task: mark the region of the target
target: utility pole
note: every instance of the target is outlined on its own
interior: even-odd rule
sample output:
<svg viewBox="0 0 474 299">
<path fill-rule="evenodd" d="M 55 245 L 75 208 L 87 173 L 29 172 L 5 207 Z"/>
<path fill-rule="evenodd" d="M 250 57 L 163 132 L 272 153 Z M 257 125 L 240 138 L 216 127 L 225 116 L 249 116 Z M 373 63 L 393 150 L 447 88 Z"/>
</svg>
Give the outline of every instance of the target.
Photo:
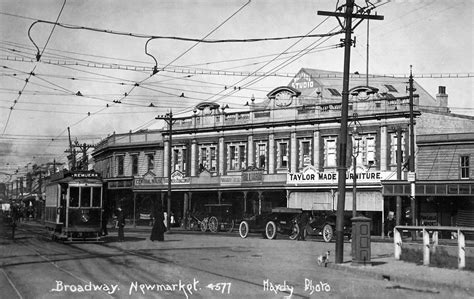
<svg viewBox="0 0 474 299">
<path fill-rule="evenodd" d="M 77 139 L 73 145 L 72 141 L 71 140 L 70 129 L 68 126 L 69 148 L 64 152 L 69 153 L 68 158 L 72 165 L 70 170 L 78 170 L 78 164 L 76 160 L 76 148 L 80 148 L 79 149 L 82 153 L 81 170 L 87 171 L 88 169 L 88 163 L 87 150 L 96 147 L 94 146 L 96 145 L 83 143 L 82 145 L 77 142 Z"/>
<path fill-rule="evenodd" d="M 352 44 L 351 34 L 356 27 L 361 23 L 363 19 L 368 19 L 383 20 L 383 16 L 370 15 L 371 10 L 357 6 L 357 11 L 353 15 L 354 5 L 354 0 L 346 0 L 346 4 L 337 8 L 338 12 L 318 11 L 318 15 L 330 16 L 334 16 L 338 18 L 339 23 L 343 28 L 345 32 L 344 47 L 344 60 L 343 85 L 341 111 L 341 127 L 338 142 L 338 155 L 337 159 L 338 179 L 338 200 L 337 207 L 335 263 L 343 263 L 344 239 L 344 217 L 346 185 L 347 160 L 348 116 L 349 88 L 350 60 L 350 52 Z M 352 18 L 360 20 L 352 27 Z M 344 17 L 344 26 L 339 18 Z M 340 12 L 345 7 L 345 12 Z"/>
<path fill-rule="evenodd" d="M 169 138 L 168 143 L 168 163 L 167 167 L 168 171 L 168 179 L 167 202 L 167 219 L 166 219 L 168 231 L 169 233 L 171 230 L 170 224 L 171 212 L 171 173 L 172 167 L 171 163 L 172 151 L 172 129 L 173 123 L 177 120 L 173 120 L 173 115 L 171 109 L 169 113 L 168 113 L 164 116 L 158 116 L 154 119 L 159 119 L 163 120 L 167 123 L 168 127 Z"/>
<path fill-rule="evenodd" d="M 416 212 L 415 185 L 416 176 L 415 171 L 415 150 L 414 127 L 414 115 L 413 110 L 414 102 L 413 104 L 414 99 L 414 95 L 413 93 L 415 90 L 413 86 L 413 82 L 412 65 L 410 65 L 409 88 L 409 104 L 410 108 L 409 112 L 410 116 L 410 144 L 409 169 L 409 173 L 411 173 L 410 182 L 411 190 L 410 194 L 411 208 L 411 219 L 412 225 L 417 225 Z"/>
<path fill-rule="evenodd" d="M 401 182 L 402 176 L 402 162 L 403 158 L 402 149 L 402 128 L 398 125 L 396 129 L 397 139 L 397 151 L 396 155 L 397 173 L 397 180 Z M 396 200 L 396 225 L 400 225 L 401 220 L 402 206 L 402 199 L 400 195 L 397 195 Z"/>
<path fill-rule="evenodd" d="M 70 155 L 68 155 L 68 157 L 70 161 L 71 165 L 70 170 L 75 170 L 76 166 L 76 154 L 72 144 L 70 132 L 70 127 L 66 128 L 68 129 L 69 147 L 69 151 Z M 67 150 L 66 152 L 68 152 Z"/>
</svg>

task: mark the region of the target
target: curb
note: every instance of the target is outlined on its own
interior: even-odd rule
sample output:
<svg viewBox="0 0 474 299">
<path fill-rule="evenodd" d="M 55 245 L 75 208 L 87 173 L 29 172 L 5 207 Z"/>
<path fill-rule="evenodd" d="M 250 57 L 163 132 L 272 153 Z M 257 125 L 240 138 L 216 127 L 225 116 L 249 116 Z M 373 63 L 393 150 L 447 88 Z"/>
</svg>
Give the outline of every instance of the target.
<svg viewBox="0 0 474 299">
<path fill-rule="evenodd" d="M 427 288 L 436 289 L 440 288 L 453 290 L 457 290 L 461 289 L 469 293 L 472 289 L 468 287 L 452 282 L 443 282 L 428 280 L 421 279 L 413 277 L 387 273 L 388 274 L 381 273 L 371 270 L 367 267 L 377 267 L 375 266 L 352 266 L 349 261 L 342 264 L 327 263 L 327 267 L 336 270 L 362 275 L 376 279 L 381 280 L 412 285 L 422 286 Z"/>
</svg>

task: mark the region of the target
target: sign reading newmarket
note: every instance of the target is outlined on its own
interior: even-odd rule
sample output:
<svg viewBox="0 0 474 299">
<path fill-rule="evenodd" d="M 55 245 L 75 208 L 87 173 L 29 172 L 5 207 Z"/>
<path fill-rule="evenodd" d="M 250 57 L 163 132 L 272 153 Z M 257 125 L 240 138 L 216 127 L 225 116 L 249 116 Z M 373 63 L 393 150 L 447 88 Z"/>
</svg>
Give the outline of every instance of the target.
<svg viewBox="0 0 474 299">
<path fill-rule="evenodd" d="M 313 166 L 309 165 L 303 169 L 301 173 L 287 173 L 287 184 L 296 184 L 294 185 L 303 184 L 330 184 L 338 182 L 338 172 L 320 172 Z M 385 180 L 396 179 L 396 175 L 392 172 L 372 171 L 361 171 L 356 174 L 357 182 L 364 183 L 380 183 L 381 180 Z M 352 183 L 353 179 L 353 172 L 349 170 L 346 174 L 346 183 Z"/>
</svg>

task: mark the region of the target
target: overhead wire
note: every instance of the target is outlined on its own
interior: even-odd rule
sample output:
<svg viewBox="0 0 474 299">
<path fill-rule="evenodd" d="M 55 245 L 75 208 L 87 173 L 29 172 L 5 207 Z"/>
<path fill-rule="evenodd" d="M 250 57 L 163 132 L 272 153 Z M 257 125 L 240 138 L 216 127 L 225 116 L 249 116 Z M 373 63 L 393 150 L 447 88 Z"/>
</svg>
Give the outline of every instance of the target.
<svg viewBox="0 0 474 299">
<path fill-rule="evenodd" d="M 8 127 L 12 113 L 12 112 L 21 96 L 20 92 L 13 104 L 10 108 L 10 110 L 8 114 L 7 119 L 4 125 L 4 130 L 3 128 L 2 136 L 6 131 Z M 36 69 L 37 65 L 35 65 L 29 76 L 25 81 L 25 83 L 21 91 L 24 91 L 27 85 L 29 80 Z M 47 46 L 56 26 L 53 26 L 53 27 L 43 48 L 42 52 L 44 52 Z M 66 0 L 64 0 L 63 4 L 57 17 L 56 22 L 58 22 L 66 3 Z M 39 53 L 39 49 L 38 47 L 38 51 Z"/>
<path fill-rule="evenodd" d="M 251 1 L 250 0 L 240 8 L 239 9 L 236 13 L 233 14 L 223 22 L 215 29 L 205 36 L 204 38 L 206 38 L 216 30 L 226 23 L 228 21 L 239 12 L 243 8 L 248 5 Z M 102 108 L 95 112 L 88 115 L 88 116 L 81 119 L 69 127 L 73 127 L 80 123 L 92 115 L 95 115 L 103 111 L 106 108 Z M 125 93 L 124 97 L 118 100 L 119 102 L 135 89 L 135 87 L 141 86 L 139 85 L 148 79 L 152 76 L 146 78 L 140 82 L 135 84 L 130 90 L 128 93 Z M 198 42 L 193 46 L 181 54 L 170 63 L 167 65 L 169 65 L 173 62 L 177 61 L 180 58 L 187 53 L 198 44 L 200 43 L 200 41 L 196 41 Z M 66 131 L 64 130 L 58 135 L 61 136 Z M 30 28 L 31 30 L 31 25 Z"/>
</svg>

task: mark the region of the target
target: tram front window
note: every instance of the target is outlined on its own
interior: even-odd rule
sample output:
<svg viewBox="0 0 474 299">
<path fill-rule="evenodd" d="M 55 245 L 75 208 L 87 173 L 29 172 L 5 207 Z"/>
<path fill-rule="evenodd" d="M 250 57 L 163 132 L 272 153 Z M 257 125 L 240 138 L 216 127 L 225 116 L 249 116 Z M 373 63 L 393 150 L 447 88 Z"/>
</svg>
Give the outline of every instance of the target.
<svg viewBox="0 0 474 299">
<path fill-rule="evenodd" d="M 78 207 L 79 205 L 79 187 L 70 187 L 70 191 L 69 206 L 72 207 Z"/>
<path fill-rule="evenodd" d="M 89 187 L 83 187 L 81 191 L 81 201 L 80 206 L 83 207 L 90 207 L 91 205 L 91 188 Z"/>
<path fill-rule="evenodd" d="M 99 187 L 93 187 L 92 190 L 93 190 L 92 197 L 92 206 L 95 207 L 99 207 L 101 206 L 100 202 L 101 196 L 101 188 Z"/>
</svg>

